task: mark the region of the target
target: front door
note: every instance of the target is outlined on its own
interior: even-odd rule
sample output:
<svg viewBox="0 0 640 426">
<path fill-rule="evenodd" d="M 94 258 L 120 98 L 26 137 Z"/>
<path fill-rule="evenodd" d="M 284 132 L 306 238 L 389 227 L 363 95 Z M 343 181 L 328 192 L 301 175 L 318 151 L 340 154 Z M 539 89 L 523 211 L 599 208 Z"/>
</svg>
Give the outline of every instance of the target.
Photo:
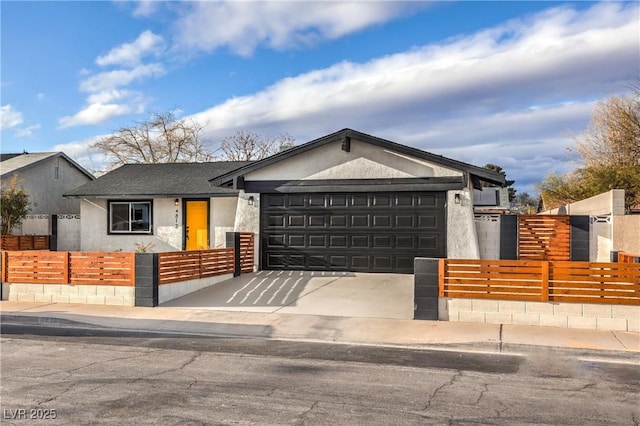
<svg viewBox="0 0 640 426">
<path fill-rule="evenodd" d="M 186 250 L 199 250 L 208 249 L 209 245 L 208 226 L 208 221 L 209 201 L 195 201 L 187 200 L 185 204 L 186 216 L 186 237 Z"/>
</svg>

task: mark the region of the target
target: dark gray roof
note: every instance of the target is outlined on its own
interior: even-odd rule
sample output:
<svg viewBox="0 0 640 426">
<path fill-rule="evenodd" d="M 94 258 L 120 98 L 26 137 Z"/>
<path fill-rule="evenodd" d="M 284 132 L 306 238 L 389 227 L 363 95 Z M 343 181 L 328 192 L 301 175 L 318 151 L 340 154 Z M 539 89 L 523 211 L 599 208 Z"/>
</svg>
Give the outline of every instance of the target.
<svg viewBox="0 0 640 426">
<path fill-rule="evenodd" d="M 227 195 L 235 195 L 238 191 L 225 188 L 217 188 L 210 185 L 208 181 L 213 178 L 250 164 L 250 162 L 243 161 L 233 162 L 227 161 L 223 162 L 195 163 L 131 164 L 124 165 L 64 195 L 68 197 L 121 198 L 131 199 L 143 197 L 169 197 L 174 198 L 205 197 Z"/>
<path fill-rule="evenodd" d="M 248 165 L 210 180 L 212 184 L 221 186 L 228 185 L 236 179 L 250 172 L 300 154 L 326 144 L 347 140 L 351 138 L 385 148 L 390 150 L 408 155 L 470 174 L 475 187 L 480 185 L 475 181 L 480 180 L 499 185 L 504 186 L 506 177 L 500 173 L 480 167 L 434 154 L 363 133 L 348 128 L 292 148 Z"/>
<path fill-rule="evenodd" d="M 37 165 L 43 161 L 52 158 L 57 157 L 65 159 L 72 167 L 74 167 L 91 179 L 95 178 L 92 174 L 77 163 L 64 153 L 62 152 L 50 152 L 26 153 L 18 154 L 2 154 L 0 158 L 0 172 L 2 176 L 20 172 Z"/>
</svg>

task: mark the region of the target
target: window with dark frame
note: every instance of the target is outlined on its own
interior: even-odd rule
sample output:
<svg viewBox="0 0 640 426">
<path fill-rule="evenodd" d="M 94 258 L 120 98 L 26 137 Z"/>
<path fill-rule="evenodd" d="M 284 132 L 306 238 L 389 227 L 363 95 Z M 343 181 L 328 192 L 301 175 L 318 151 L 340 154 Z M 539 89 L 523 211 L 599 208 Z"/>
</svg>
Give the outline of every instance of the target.
<svg viewBox="0 0 640 426">
<path fill-rule="evenodd" d="M 151 201 L 109 201 L 109 234 L 130 234 L 134 233 L 143 234 L 152 234 L 152 205 Z"/>
</svg>

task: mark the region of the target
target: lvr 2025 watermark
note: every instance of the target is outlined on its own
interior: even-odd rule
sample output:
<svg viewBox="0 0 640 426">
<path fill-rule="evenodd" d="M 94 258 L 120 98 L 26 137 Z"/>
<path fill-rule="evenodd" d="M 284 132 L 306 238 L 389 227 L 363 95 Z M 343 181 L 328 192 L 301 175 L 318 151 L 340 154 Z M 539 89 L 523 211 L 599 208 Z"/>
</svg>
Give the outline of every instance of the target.
<svg viewBox="0 0 640 426">
<path fill-rule="evenodd" d="M 53 420 L 57 418 L 57 409 L 42 409 L 44 408 L 30 409 L 20 408 L 18 409 L 3 409 L 3 414 L 2 418 L 5 420 Z"/>
</svg>

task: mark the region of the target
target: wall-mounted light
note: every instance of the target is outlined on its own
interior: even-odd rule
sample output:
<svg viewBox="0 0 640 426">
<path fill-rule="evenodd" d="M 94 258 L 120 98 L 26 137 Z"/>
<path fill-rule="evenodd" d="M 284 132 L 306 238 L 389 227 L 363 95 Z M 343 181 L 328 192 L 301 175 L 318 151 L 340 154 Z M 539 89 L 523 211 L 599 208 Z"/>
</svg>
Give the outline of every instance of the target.
<svg viewBox="0 0 640 426">
<path fill-rule="evenodd" d="M 249 196 L 248 199 L 248 205 L 250 206 L 254 206 L 255 202 L 255 200 L 254 196 Z"/>
<path fill-rule="evenodd" d="M 461 195 L 458 193 L 457 192 L 454 196 L 454 203 L 456 204 L 460 204 L 461 202 Z"/>
<path fill-rule="evenodd" d="M 178 207 L 179 205 L 179 200 L 177 197 L 174 201 L 174 206 Z"/>
</svg>

